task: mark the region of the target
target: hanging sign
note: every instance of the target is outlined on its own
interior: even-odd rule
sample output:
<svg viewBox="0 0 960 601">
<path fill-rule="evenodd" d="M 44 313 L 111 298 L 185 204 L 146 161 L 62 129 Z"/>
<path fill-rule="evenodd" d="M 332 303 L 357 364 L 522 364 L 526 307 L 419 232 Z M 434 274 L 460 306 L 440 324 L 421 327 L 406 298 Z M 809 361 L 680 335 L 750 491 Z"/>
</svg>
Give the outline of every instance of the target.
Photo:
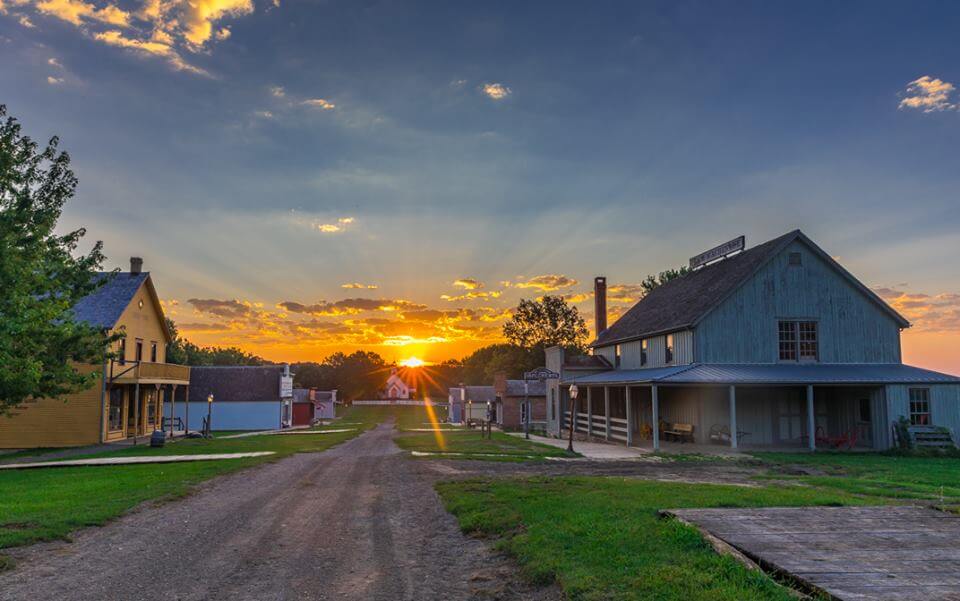
<svg viewBox="0 0 960 601">
<path fill-rule="evenodd" d="M 745 236 L 742 235 L 737 238 L 720 245 L 695 256 L 689 259 L 689 265 L 690 269 L 695 269 L 718 259 L 724 258 L 733 253 L 744 250 L 745 246 Z"/>
</svg>

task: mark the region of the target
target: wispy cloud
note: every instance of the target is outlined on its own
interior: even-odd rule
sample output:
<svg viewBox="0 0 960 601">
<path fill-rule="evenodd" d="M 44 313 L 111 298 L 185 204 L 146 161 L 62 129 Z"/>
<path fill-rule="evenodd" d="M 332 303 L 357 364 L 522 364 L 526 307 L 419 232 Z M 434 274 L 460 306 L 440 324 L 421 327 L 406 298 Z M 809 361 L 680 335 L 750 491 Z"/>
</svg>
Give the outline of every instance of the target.
<svg viewBox="0 0 960 601">
<path fill-rule="evenodd" d="M 481 86 L 481 92 L 493 100 L 497 101 L 505 99 L 512 94 L 512 90 L 508 87 L 500 83 L 486 83 Z"/>
<path fill-rule="evenodd" d="M 354 282 L 350 283 L 341 284 L 341 288 L 348 289 L 378 289 L 378 286 L 374 284 L 366 284 Z"/>
<path fill-rule="evenodd" d="M 441 299 L 445 300 L 449 302 L 458 301 L 482 299 L 494 299 L 498 298 L 502 295 L 502 291 L 470 291 L 459 295 L 441 295 Z"/>
<path fill-rule="evenodd" d="M 285 88 L 281 86 L 273 86 L 269 88 L 271 96 L 278 98 L 285 98 L 286 94 Z"/>
<path fill-rule="evenodd" d="M 955 88 L 953 84 L 928 75 L 924 75 L 908 84 L 899 105 L 900 110 L 906 108 L 920 110 L 925 113 L 937 112 L 949 110 L 957 110 L 960 106 L 952 100 Z"/>
<path fill-rule="evenodd" d="M 554 274 L 546 274 L 533 277 L 525 281 L 518 282 L 512 285 L 519 288 L 535 288 L 544 291 L 553 291 L 577 285 L 578 281 L 564 275 Z"/>
<path fill-rule="evenodd" d="M 339 219 L 334 223 L 319 223 L 315 224 L 315 228 L 322 233 L 341 233 L 356 221 L 354 217 L 344 217 Z"/>
<path fill-rule="evenodd" d="M 311 107 L 326 110 L 331 110 L 337 107 L 335 104 L 325 99 L 321 98 L 313 98 L 301 101 L 301 104 Z"/>
<path fill-rule="evenodd" d="M 480 281 L 472 278 L 461 278 L 453 281 L 453 286 L 462 288 L 468 290 L 477 290 L 483 288 L 484 284 Z"/>
<path fill-rule="evenodd" d="M 47 76 L 47 83 L 51 85 L 59 85 L 64 83 L 64 79 L 51 76 Z"/>
<path fill-rule="evenodd" d="M 930 294 L 919 292 L 909 292 L 898 288 L 882 287 L 873 290 L 899 312 L 912 322 L 914 328 L 918 330 L 936 332 L 960 332 L 960 293 L 948 293 Z"/>
</svg>

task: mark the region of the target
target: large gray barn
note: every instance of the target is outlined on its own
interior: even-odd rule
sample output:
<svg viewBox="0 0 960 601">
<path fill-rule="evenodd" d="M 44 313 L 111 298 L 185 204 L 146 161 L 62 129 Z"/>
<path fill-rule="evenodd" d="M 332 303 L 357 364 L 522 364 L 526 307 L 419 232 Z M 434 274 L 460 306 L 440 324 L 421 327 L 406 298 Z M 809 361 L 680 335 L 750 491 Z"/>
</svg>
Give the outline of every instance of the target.
<svg viewBox="0 0 960 601">
<path fill-rule="evenodd" d="M 578 431 L 630 443 L 658 446 L 665 433 L 692 430 L 688 438 L 694 442 L 746 446 L 808 447 L 821 446 L 888 448 L 895 444 L 895 424 L 901 416 L 909 421 L 914 439 L 937 438 L 945 427 L 955 443 L 960 429 L 960 378 L 902 364 L 899 333 L 910 323 L 798 230 L 702 266 L 653 290 L 608 328 L 606 324 L 605 278 L 596 279 L 597 333 L 592 357 L 566 361 L 560 348 L 547 349 L 547 367 L 562 376 L 549 382 L 547 428 L 558 436 L 566 428 L 560 413 L 569 418 L 569 388 L 575 383 L 579 392 Z"/>
</svg>

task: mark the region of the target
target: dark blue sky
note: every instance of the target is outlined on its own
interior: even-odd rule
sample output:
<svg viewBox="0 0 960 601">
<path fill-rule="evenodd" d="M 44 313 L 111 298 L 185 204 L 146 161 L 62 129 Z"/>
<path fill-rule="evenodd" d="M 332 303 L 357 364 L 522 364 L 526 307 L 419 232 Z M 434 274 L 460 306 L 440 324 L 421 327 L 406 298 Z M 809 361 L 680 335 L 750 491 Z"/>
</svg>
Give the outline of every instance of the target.
<svg viewBox="0 0 960 601">
<path fill-rule="evenodd" d="M 189 299 L 237 299 L 270 308 L 285 300 L 308 304 L 358 295 L 342 283 L 375 283 L 365 294 L 440 307 L 510 307 L 522 292 L 503 284 L 555 273 L 579 281 L 562 291 L 582 294 L 595 273 L 627 285 L 742 232 L 752 245 L 799 226 L 869 285 L 942 300 L 960 291 L 958 170 L 960 50 L 960 5 L 949 2 L 412 2 L 211 0 L 107 3 L 82 0 L 0 0 L 0 100 L 38 139 L 57 133 L 72 155 L 81 184 L 63 225 L 85 225 L 118 266 L 131 254 L 143 254 L 165 297 L 180 301 L 178 321 L 204 321 L 217 316 L 193 314 Z M 959 301 L 931 309 L 919 325 L 940 333 L 960 330 Z M 457 278 L 475 278 L 498 298 L 445 300 Z M 235 342 L 254 344 L 237 326 Z"/>
</svg>

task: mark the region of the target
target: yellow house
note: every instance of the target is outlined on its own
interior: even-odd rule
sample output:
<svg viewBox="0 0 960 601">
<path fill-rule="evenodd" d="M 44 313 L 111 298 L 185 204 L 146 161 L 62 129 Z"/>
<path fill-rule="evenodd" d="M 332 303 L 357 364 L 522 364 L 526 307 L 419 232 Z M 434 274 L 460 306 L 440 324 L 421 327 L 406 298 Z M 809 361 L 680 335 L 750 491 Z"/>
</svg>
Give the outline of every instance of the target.
<svg viewBox="0 0 960 601">
<path fill-rule="evenodd" d="M 74 308 L 75 317 L 111 332 L 125 331 L 126 337 L 118 343 L 118 357 L 101 365 L 80 367 L 98 373 L 95 384 L 83 391 L 58 399 L 35 399 L 16 407 L 10 415 L 0 418 L 0 448 L 26 448 L 78 446 L 118 440 L 148 434 L 163 427 L 163 397 L 169 393 L 171 399 L 177 386 L 189 384 L 189 367 L 165 363 L 167 346 L 173 341 L 149 272 L 142 272 L 142 259 L 132 257 L 130 272 L 99 274 L 106 280 L 100 288 L 80 301 Z"/>
</svg>

